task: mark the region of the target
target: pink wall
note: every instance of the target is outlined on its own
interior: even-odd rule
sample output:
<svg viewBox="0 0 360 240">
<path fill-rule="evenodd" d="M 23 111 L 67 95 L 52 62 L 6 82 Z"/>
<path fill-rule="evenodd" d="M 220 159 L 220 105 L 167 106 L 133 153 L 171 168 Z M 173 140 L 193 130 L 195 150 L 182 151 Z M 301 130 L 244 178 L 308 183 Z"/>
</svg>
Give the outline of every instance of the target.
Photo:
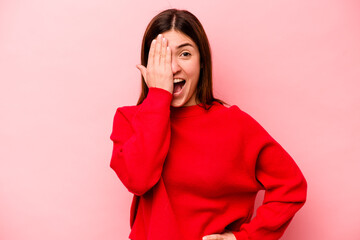
<svg viewBox="0 0 360 240">
<path fill-rule="evenodd" d="M 225 1 L 209 1 L 205 4 L 191 0 L 164 1 L 66 0 L 38 0 L 26 1 L 1 0 L 0 5 L 0 190 L 0 239 L 13 240 L 114 239 L 127 239 L 129 232 L 129 212 L 131 197 L 109 166 L 112 148 L 110 138 L 113 116 L 117 107 L 136 104 L 140 88 L 140 75 L 135 65 L 139 63 L 141 38 L 148 21 L 162 9 L 172 7 L 185 8 L 197 15 L 207 31 L 213 51 L 215 96 L 242 108 L 260 122 L 295 159 L 308 181 L 308 201 L 296 216 L 282 239 L 293 240 L 317 240 L 360 239 L 359 217 L 360 211 L 360 196 L 357 185 L 360 181 L 360 125 L 360 98 L 358 93 L 360 85 L 360 5 L 358 1 L 329 0 L 309 1 Z"/>
</svg>

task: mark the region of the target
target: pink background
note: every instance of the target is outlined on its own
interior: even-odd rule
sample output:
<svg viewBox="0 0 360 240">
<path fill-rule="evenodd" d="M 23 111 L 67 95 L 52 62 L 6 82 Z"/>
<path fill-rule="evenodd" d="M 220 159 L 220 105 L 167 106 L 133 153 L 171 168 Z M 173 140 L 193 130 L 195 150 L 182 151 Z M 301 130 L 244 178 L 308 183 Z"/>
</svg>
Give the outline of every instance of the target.
<svg viewBox="0 0 360 240">
<path fill-rule="evenodd" d="M 136 104 L 140 89 L 140 74 L 135 65 L 140 62 L 140 44 L 147 22 L 161 10 L 172 7 L 189 9 L 201 20 L 208 35 L 212 49 L 214 64 L 214 95 L 233 105 L 237 105 L 255 118 L 294 158 L 308 181 L 308 201 L 298 213 L 282 239 L 295 240 L 317 240 L 360 239 L 359 216 L 360 144 L 360 24 L 360 1 L 329 0 L 307 1 L 207 1 L 179 0 L 175 1 L 55 0 L 37 0 L 27 1 L 1 0 L 0 8 L 0 239 L 13 240 L 114 239 L 127 239 L 129 232 L 129 214 L 132 195 L 125 188 L 109 166 L 112 148 L 110 137 L 113 117 L 117 107 Z"/>
</svg>

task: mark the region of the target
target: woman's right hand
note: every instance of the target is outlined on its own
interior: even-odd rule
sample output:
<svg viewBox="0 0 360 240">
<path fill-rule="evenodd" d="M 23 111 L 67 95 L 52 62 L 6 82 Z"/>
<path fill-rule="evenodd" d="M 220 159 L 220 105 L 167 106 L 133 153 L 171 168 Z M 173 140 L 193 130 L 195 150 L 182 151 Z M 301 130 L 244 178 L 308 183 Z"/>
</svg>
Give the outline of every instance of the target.
<svg viewBox="0 0 360 240">
<path fill-rule="evenodd" d="M 148 87 L 155 87 L 164 89 L 168 91 L 173 95 L 173 75 L 171 65 L 171 50 L 168 46 L 168 41 L 159 34 L 156 39 L 153 40 L 150 47 L 148 59 L 147 67 L 140 64 L 136 65 L 136 66 L 140 71 Z"/>
</svg>

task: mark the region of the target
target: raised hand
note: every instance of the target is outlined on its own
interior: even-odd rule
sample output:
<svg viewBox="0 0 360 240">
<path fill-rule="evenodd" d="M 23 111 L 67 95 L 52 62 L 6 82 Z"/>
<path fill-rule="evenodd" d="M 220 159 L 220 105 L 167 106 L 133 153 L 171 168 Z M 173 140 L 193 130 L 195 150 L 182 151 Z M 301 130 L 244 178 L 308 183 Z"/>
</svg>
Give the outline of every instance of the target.
<svg viewBox="0 0 360 240">
<path fill-rule="evenodd" d="M 147 67 L 140 64 L 136 65 L 136 66 L 140 71 L 148 87 L 155 87 L 164 89 L 168 91 L 172 94 L 174 85 L 173 82 L 173 75 L 171 65 L 171 50 L 168 46 L 168 41 L 160 34 L 153 40 L 150 47 L 148 59 Z"/>
</svg>

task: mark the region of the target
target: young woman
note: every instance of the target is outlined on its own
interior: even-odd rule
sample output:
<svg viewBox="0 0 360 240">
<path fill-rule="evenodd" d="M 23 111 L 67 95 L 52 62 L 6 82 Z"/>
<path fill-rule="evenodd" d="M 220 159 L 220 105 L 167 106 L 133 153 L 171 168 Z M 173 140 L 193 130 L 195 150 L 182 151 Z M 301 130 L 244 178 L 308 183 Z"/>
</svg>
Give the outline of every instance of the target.
<svg viewBox="0 0 360 240">
<path fill-rule="evenodd" d="M 201 24 L 195 16 L 186 10 L 168 9 L 155 16 L 148 25 L 143 38 L 141 56 L 141 65 L 136 65 L 142 75 L 142 91 L 137 105 L 119 107 L 114 115 L 113 129 L 110 138 L 113 142 L 113 151 L 110 165 L 129 192 L 134 193 L 130 213 L 130 240 L 191 240 L 212 239 L 225 240 L 256 239 L 263 240 L 280 238 L 296 213 L 306 201 L 307 181 L 290 155 L 267 132 L 260 124 L 236 105 L 225 107 L 223 101 L 214 98 L 212 90 L 212 67 L 210 49 L 207 37 Z M 256 216 L 252 219 L 255 198 L 258 191 L 263 189 L 265 193 L 263 204 L 258 208 Z"/>
</svg>

